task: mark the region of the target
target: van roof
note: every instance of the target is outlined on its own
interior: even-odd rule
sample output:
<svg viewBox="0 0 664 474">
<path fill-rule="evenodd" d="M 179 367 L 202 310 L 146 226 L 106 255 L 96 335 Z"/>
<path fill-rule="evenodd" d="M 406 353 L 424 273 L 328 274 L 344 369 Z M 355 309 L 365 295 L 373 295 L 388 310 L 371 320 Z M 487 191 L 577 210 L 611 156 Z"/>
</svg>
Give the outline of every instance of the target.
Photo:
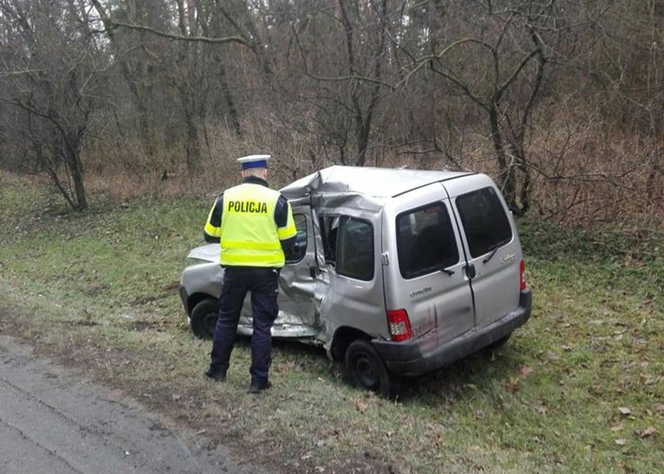
<svg viewBox="0 0 664 474">
<path fill-rule="evenodd" d="M 435 171 L 362 167 L 341 166 L 332 166 L 300 179 L 281 189 L 282 193 L 289 199 L 300 197 L 309 194 L 310 192 L 335 194 L 342 193 L 360 194 L 377 198 L 387 198 L 397 196 L 411 190 L 434 183 L 476 173 L 466 172 Z"/>
</svg>

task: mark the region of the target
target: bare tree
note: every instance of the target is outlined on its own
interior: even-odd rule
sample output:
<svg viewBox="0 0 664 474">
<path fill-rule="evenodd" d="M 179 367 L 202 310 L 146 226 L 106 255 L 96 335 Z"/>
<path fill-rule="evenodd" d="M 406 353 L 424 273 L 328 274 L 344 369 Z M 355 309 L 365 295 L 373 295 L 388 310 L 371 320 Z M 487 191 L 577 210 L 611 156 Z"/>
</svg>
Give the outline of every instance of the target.
<svg viewBox="0 0 664 474">
<path fill-rule="evenodd" d="M 623 122 L 629 125 L 633 132 L 644 137 L 648 144 L 648 151 L 644 157 L 647 178 L 644 183 L 644 195 L 652 202 L 662 195 L 662 187 L 657 185 L 664 172 L 663 156 L 664 110 L 664 30 L 664 3 L 656 0 L 646 0 L 637 6 L 627 5 L 618 5 L 614 16 L 602 19 L 598 29 L 601 62 L 591 69 L 593 76 L 597 78 L 611 96 L 607 102 L 614 105 Z"/>
<path fill-rule="evenodd" d="M 394 90 L 389 63 L 389 39 L 388 35 L 390 7 L 397 5 L 384 0 L 371 0 L 367 2 L 356 0 L 338 0 L 328 2 L 318 11 L 307 11 L 305 20 L 292 24 L 293 37 L 296 41 L 305 73 L 314 87 L 304 91 L 299 91 L 299 100 L 315 104 L 316 113 L 313 131 L 338 148 L 340 162 L 364 167 L 372 144 L 372 135 L 381 104 Z M 352 157 L 347 156 L 350 151 Z"/>
<path fill-rule="evenodd" d="M 526 143 L 529 121 L 541 92 L 548 61 L 547 44 L 545 40 L 547 33 L 555 28 L 554 21 L 557 12 L 555 0 L 541 2 L 531 1 L 500 2 L 500 7 L 489 1 L 483 4 L 479 1 L 471 11 L 467 10 L 459 14 L 468 19 L 469 25 L 463 36 L 449 43 L 430 54 L 417 58 L 409 52 L 416 70 L 425 66 L 442 78 L 483 111 L 487 119 L 498 168 L 498 179 L 508 203 L 517 214 L 525 214 L 530 207 L 529 194 L 531 178 L 527 158 Z M 464 5 L 456 4 L 457 9 L 462 9 Z"/>
<path fill-rule="evenodd" d="M 663 2 L 654 0 L 301 0 L 0 0 L 0 165 L 46 171 L 73 208 L 85 208 L 84 167 L 102 173 L 109 168 L 161 175 L 173 165 L 199 174 L 203 155 L 263 147 L 292 158 L 286 165 L 288 177 L 330 163 L 470 168 L 495 174 L 513 211 L 518 214 L 548 208 L 541 203 L 550 192 L 564 194 L 559 203 L 594 202 L 628 188 L 637 201 L 656 213 L 662 197 L 664 89 Z M 583 131 L 566 139 L 565 129 Z M 574 116 L 567 125 L 566 106 Z M 109 143 L 122 150 L 108 152 Z"/>
<path fill-rule="evenodd" d="M 1 0 L 0 5 L 2 29 L 13 49 L 3 57 L 1 77 L 4 84 L 1 101 L 20 110 L 14 117 L 21 122 L 15 128 L 26 141 L 24 146 L 25 158 L 35 166 L 46 171 L 73 210 L 84 210 L 88 205 L 83 178 L 84 174 L 81 153 L 88 133 L 92 115 L 100 99 L 99 72 L 105 65 L 97 62 L 95 53 L 97 46 L 91 36 L 86 34 L 85 25 L 75 0 L 60 3 L 41 0 Z"/>
</svg>

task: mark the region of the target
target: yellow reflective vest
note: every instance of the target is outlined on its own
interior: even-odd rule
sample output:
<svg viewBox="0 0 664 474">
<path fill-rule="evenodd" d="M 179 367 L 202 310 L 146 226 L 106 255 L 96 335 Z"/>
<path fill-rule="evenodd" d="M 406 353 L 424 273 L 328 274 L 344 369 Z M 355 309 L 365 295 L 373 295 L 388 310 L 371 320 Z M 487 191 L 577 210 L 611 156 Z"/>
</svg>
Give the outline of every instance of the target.
<svg viewBox="0 0 664 474">
<path fill-rule="evenodd" d="M 285 263 L 285 258 L 280 241 L 294 237 L 297 232 L 289 203 L 287 206 L 287 219 L 284 227 L 278 227 L 275 217 L 275 212 L 280 193 L 260 184 L 245 183 L 225 191 L 223 195 L 223 208 L 220 225 L 216 226 L 212 223 L 215 206 L 211 211 L 205 227 L 205 233 L 213 237 L 219 237 L 221 250 L 220 259 L 221 266 L 243 266 L 281 268 Z"/>
</svg>

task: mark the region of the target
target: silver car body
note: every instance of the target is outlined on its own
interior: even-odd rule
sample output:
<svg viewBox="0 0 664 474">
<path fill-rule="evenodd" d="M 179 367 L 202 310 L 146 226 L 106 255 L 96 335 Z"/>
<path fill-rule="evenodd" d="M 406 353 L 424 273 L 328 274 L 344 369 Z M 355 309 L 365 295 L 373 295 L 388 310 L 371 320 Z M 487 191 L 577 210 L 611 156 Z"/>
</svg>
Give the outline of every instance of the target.
<svg viewBox="0 0 664 474">
<path fill-rule="evenodd" d="M 505 337 L 529 318 L 531 305 L 530 291 L 520 286 L 523 256 L 516 228 L 510 213 L 497 187 L 488 176 L 476 173 L 403 170 L 333 166 L 296 181 L 281 190 L 291 204 L 298 227 L 299 260 L 286 263 L 280 274 L 279 316 L 273 328 L 273 336 L 293 338 L 325 347 L 332 358 L 341 358 L 348 338 L 360 336 L 370 338 L 392 372 L 413 375 L 437 368 Z M 498 198 L 509 225 L 511 238 L 489 252 L 473 256 L 456 200 L 475 191 L 488 189 Z M 417 242 L 424 232 L 416 228 L 418 215 L 426 220 L 434 211 L 448 216 L 450 225 L 449 240 L 444 245 L 457 248 L 458 259 L 444 268 L 416 276 L 408 275 L 400 265 L 404 258 L 399 252 L 398 232 L 411 232 L 410 253 L 425 263 L 429 249 L 438 245 Z M 219 245 L 212 244 L 193 249 L 188 257 L 205 262 L 185 268 L 181 282 L 181 296 L 187 313 L 204 296 L 218 298 L 224 271 L 219 265 Z M 397 309 L 406 311 L 412 330 L 412 337 L 402 342 L 394 342 L 386 312 Z M 251 335 L 251 308 L 247 297 L 238 329 L 241 334 Z M 353 248 L 342 263 L 341 257 L 348 248 Z M 421 214 L 412 214 L 416 209 L 424 209 Z M 329 241 L 339 248 L 331 250 Z"/>
</svg>

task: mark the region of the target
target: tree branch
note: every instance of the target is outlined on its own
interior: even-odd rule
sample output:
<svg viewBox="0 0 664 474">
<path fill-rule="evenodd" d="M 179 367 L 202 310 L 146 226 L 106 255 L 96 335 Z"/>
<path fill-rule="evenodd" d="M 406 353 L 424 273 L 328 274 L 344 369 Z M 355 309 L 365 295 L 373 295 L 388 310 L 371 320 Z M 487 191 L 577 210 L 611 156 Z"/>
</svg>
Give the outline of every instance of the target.
<svg viewBox="0 0 664 474">
<path fill-rule="evenodd" d="M 115 28 L 120 27 L 132 30 L 148 32 L 158 36 L 174 40 L 193 42 L 200 42 L 212 44 L 216 44 L 237 43 L 250 48 L 252 47 L 241 37 L 234 36 L 219 38 L 214 38 L 203 36 L 179 35 L 167 33 L 147 26 L 126 23 L 115 20 L 109 20 L 109 23 Z"/>
<path fill-rule="evenodd" d="M 381 80 L 356 74 L 351 74 L 343 76 L 319 76 L 314 74 L 309 70 L 307 57 L 299 38 L 297 31 L 293 25 L 292 28 L 299 51 L 302 58 L 305 74 L 313 79 L 323 82 L 340 82 L 354 80 L 363 81 L 385 86 L 395 91 L 398 86 L 393 85 Z"/>
</svg>

